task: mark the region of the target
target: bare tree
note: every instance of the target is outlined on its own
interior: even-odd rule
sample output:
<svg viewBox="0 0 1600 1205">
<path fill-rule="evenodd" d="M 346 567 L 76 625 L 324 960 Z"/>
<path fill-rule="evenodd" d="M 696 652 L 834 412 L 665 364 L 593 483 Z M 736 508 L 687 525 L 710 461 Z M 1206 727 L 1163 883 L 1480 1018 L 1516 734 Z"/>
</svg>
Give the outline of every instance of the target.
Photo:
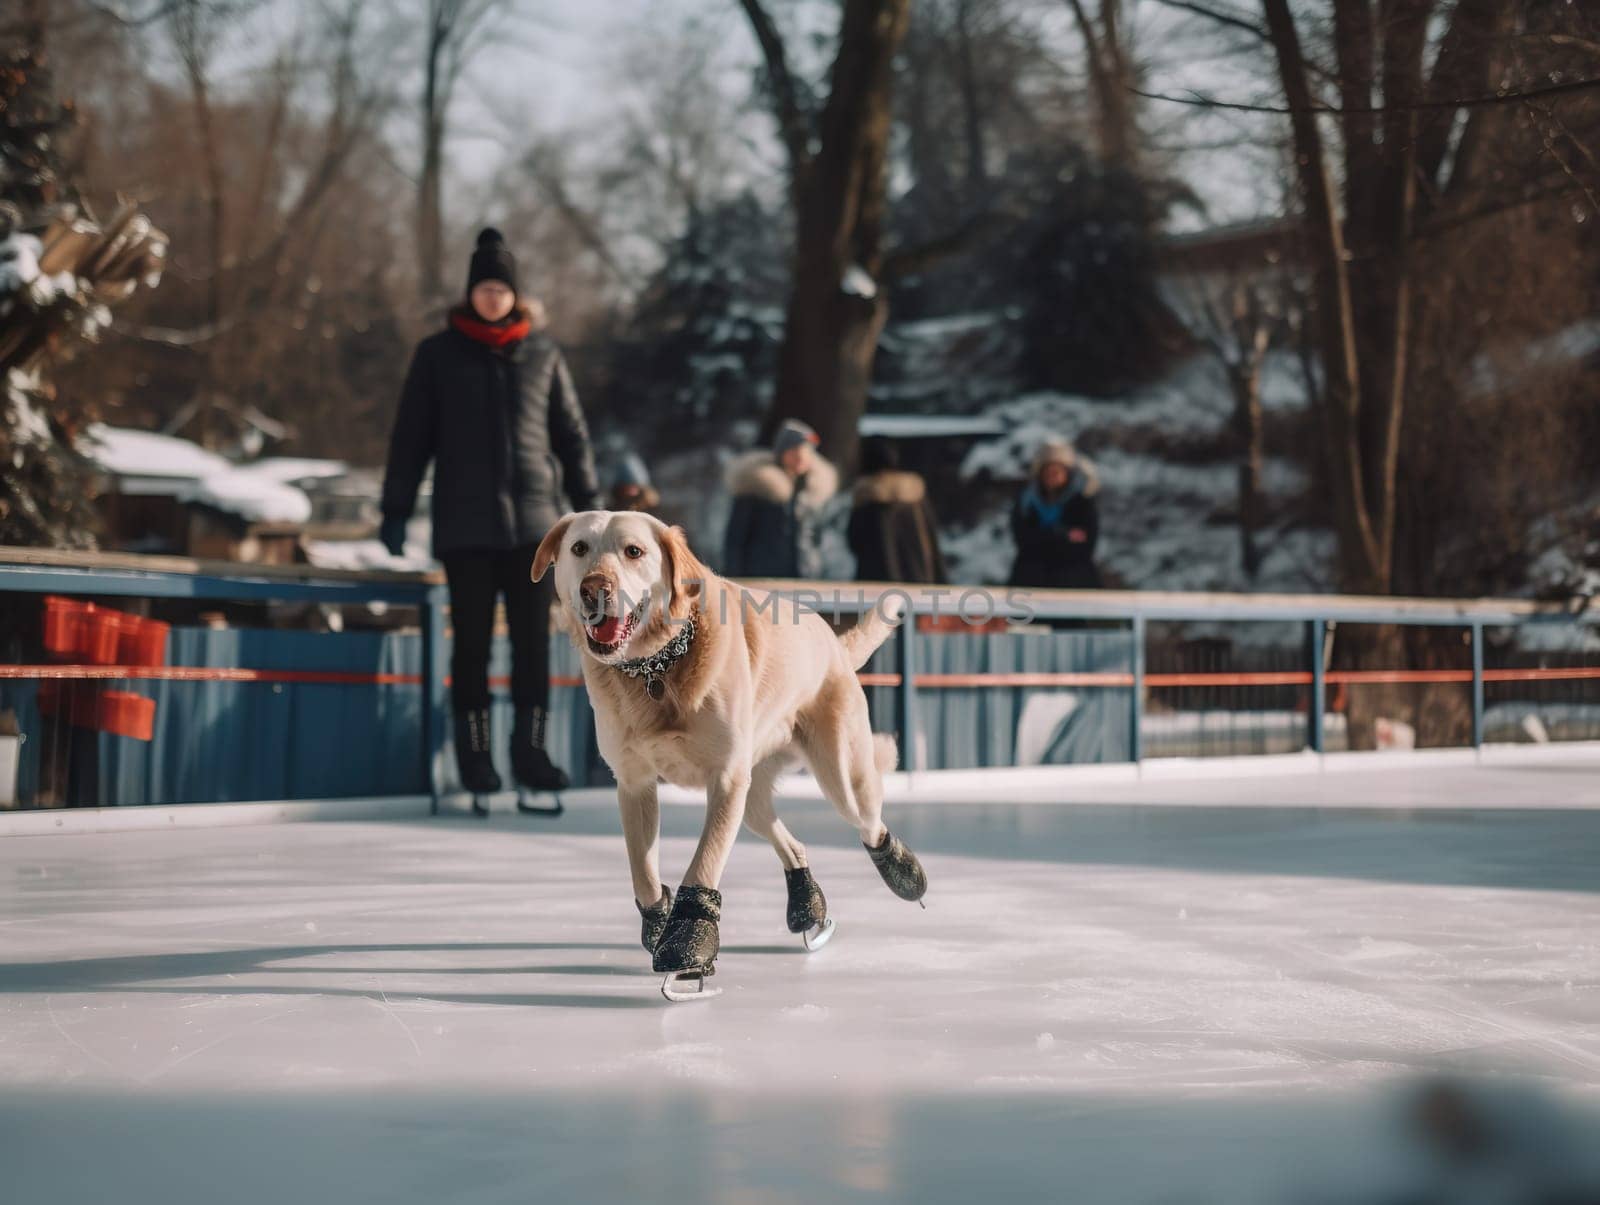
<svg viewBox="0 0 1600 1205">
<path fill-rule="evenodd" d="M 443 280 L 443 203 L 444 147 L 448 132 L 449 111 L 463 73 L 472 58 L 486 45 L 495 28 L 492 18 L 506 7 L 507 0 L 426 0 L 422 86 L 420 100 L 421 170 L 417 183 L 417 237 L 420 291 L 424 304 L 434 303 L 446 292 Z"/>
<path fill-rule="evenodd" d="M 1513 196 L 1545 172 L 1528 163 L 1520 171 L 1488 170 L 1488 152 L 1509 113 L 1500 79 L 1511 8 L 1510 0 L 1460 0 L 1446 11 L 1434 0 L 1399 0 L 1378 9 L 1364 0 L 1334 3 L 1330 18 L 1337 105 L 1321 103 L 1294 14 L 1286 0 L 1263 0 L 1267 31 L 1288 110 L 1296 175 L 1313 269 L 1325 386 L 1319 405 L 1327 436 L 1343 584 L 1350 589 L 1386 592 L 1392 583 L 1401 439 L 1413 336 L 1425 318 L 1419 282 L 1448 269 L 1420 245 L 1430 229 L 1482 206 L 1487 195 Z M 1430 23 L 1444 22 L 1431 70 L 1426 62 Z M 1330 146 L 1318 113 L 1331 113 L 1339 138 Z"/>
<path fill-rule="evenodd" d="M 786 154 L 796 231 L 795 270 L 768 433 L 785 417 L 803 418 L 819 432 L 825 449 L 847 467 L 854 461 L 859 417 L 864 410 L 878 340 L 889 313 L 881 282 L 896 267 L 884 251 L 893 56 L 907 28 L 910 0 L 844 0 L 837 47 L 821 112 L 813 114 L 803 100 L 803 90 L 792 71 L 782 36 L 760 0 L 741 0 L 764 56 L 768 91 Z"/>
<path fill-rule="evenodd" d="M 1241 564 L 1247 576 L 1253 579 L 1260 567 L 1261 553 L 1258 538 L 1263 520 L 1262 474 L 1265 456 L 1265 430 L 1261 386 L 1266 355 L 1281 324 L 1283 289 L 1270 265 L 1264 272 L 1235 265 L 1209 271 L 1168 274 L 1162 289 L 1163 300 L 1213 358 L 1225 376 L 1233 406 L 1231 425 L 1238 464 L 1238 500 Z"/>
<path fill-rule="evenodd" d="M 1137 72 L 1128 43 L 1128 30 L 1121 0 L 1099 0 L 1098 19 L 1091 15 L 1083 0 L 1067 0 L 1082 41 L 1095 107 L 1099 154 L 1105 162 L 1136 172 L 1139 166 L 1139 137 L 1135 109 Z"/>
</svg>

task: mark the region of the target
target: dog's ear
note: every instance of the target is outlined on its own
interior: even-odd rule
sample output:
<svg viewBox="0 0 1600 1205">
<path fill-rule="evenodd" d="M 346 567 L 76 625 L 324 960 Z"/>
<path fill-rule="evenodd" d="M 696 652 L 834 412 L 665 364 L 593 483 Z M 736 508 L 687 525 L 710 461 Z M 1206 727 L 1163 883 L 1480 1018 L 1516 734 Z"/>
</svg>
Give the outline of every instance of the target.
<svg viewBox="0 0 1600 1205">
<path fill-rule="evenodd" d="M 559 549 L 574 515 L 567 515 L 558 521 L 544 536 L 535 554 L 531 571 L 531 580 L 537 582 L 541 580 L 557 557 Z"/>
<path fill-rule="evenodd" d="M 690 549 L 685 531 L 679 526 L 670 526 L 661 531 L 659 537 L 664 556 L 664 576 L 670 584 L 669 614 L 680 619 L 690 608 L 690 604 L 702 597 L 711 577 L 711 570 Z"/>
</svg>

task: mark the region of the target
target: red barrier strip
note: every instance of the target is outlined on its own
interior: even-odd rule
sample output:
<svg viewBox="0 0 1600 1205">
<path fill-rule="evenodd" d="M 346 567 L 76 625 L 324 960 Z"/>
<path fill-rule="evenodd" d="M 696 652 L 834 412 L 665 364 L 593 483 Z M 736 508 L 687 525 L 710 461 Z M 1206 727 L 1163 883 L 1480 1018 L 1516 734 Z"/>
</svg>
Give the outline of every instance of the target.
<svg viewBox="0 0 1600 1205">
<path fill-rule="evenodd" d="M 1600 667 L 1571 667 L 1563 670 L 1551 670 L 1534 668 L 1520 669 L 1485 670 L 1483 679 L 1487 682 L 1508 682 L 1515 681 L 1600 679 Z"/>
<path fill-rule="evenodd" d="M 417 685 L 421 676 L 413 674 L 387 674 L 323 671 L 269 670 L 218 667 L 31 665 L 0 666 L 0 678 L 69 679 L 134 679 L 211 682 L 253 682 L 376 685 Z"/>
<path fill-rule="evenodd" d="M 274 670 L 216 667 L 35 665 L 0 665 L 0 679 L 142 679 L 149 680 L 405 686 L 420 685 L 421 675 L 318 671 Z M 916 685 L 927 688 L 1130 687 L 1134 676 L 1124 672 L 1026 672 L 919 674 Z M 1305 686 L 1313 681 L 1309 671 L 1149 673 L 1144 683 L 1151 688 L 1270 686 Z M 1456 683 L 1471 683 L 1470 670 L 1354 670 L 1328 672 L 1324 677 L 1328 685 Z M 1600 680 L 1600 666 L 1593 667 L 1494 669 L 1484 671 L 1484 682 Z M 902 676 L 895 673 L 859 673 L 862 686 L 899 686 Z M 552 686 L 575 687 L 583 685 L 582 676 L 553 675 Z M 492 677 L 491 686 L 507 687 L 509 678 Z"/>
<path fill-rule="evenodd" d="M 1225 687 L 1242 686 L 1279 686 L 1312 685 L 1312 673 L 1305 671 L 1264 671 L 1262 672 L 1148 673 L 1145 677 L 1146 686 L 1158 688 L 1219 686 Z"/>
<path fill-rule="evenodd" d="M 1061 686 L 1109 687 L 1132 686 L 1133 675 L 1123 672 L 1033 672 L 1023 671 L 988 673 L 928 673 L 916 675 L 915 681 L 917 688 L 1006 687 Z"/>
</svg>

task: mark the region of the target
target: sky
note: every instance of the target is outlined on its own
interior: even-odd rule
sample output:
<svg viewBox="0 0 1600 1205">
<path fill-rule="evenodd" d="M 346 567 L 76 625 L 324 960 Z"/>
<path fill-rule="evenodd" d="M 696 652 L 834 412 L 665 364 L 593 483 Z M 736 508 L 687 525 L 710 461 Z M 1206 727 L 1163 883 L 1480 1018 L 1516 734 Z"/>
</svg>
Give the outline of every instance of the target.
<svg viewBox="0 0 1600 1205">
<path fill-rule="evenodd" d="M 447 151 L 450 175 L 464 204 L 474 204 L 473 192 L 486 191 L 511 150 L 523 148 L 540 136 L 561 135 L 581 157 L 586 135 L 603 130 L 627 100 L 628 56 L 655 43 L 667 48 L 691 18 L 699 23 L 698 34 L 719 44 L 724 74 L 706 85 L 746 90 L 758 52 L 736 0 L 512 0 L 513 15 L 502 20 L 494 40 L 473 61 L 451 113 L 452 131 Z M 1144 117 L 1156 141 L 1201 144 L 1178 161 L 1186 183 L 1204 200 L 1206 212 L 1178 211 L 1172 220 L 1175 229 L 1245 220 L 1277 209 L 1276 167 L 1269 153 L 1236 144 L 1262 134 L 1262 118 L 1236 114 L 1204 115 L 1172 104 L 1149 102 Z M 1151 90 L 1176 94 L 1199 92 L 1234 99 L 1270 99 L 1271 81 L 1251 72 L 1260 56 L 1215 56 L 1215 39 L 1203 31 L 1197 51 L 1196 23 L 1155 4 L 1133 4 L 1136 51 L 1149 65 L 1146 83 Z M 283 30 L 315 10 L 311 0 L 265 0 L 256 33 Z M 266 40 L 248 31 L 226 47 L 218 74 L 258 67 Z M 1066 6 L 1041 2 L 1042 26 L 1073 39 Z M 402 157 L 414 148 L 411 112 L 403 109 L 391 130 Z M 389 0 L 407 10 L 420 11 L 420 0 Z"/>
</svg>

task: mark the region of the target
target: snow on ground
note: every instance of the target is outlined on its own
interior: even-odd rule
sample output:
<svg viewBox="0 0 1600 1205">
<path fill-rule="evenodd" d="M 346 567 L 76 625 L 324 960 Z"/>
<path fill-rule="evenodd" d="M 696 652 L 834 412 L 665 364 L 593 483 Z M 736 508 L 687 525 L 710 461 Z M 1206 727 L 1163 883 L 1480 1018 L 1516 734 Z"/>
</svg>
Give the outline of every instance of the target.
<svg viewBox="0 0 1600 1205">
<path fill-rule="evenodd" d="M 783 927 L 783 882 L 771 850 L 743 836 L 726 873 L 720 999 L 672 1007 L 661 1000 L 641 949 L 615 810 L 601 792 L 557 822 L 464 818 L 0 840 L 0 1153 L 15 1200 L 127 1202 L 355 1202 L 1036 1200 L 1193 1202 L 1458 1200 L 1463 1174 L 1477 1188 L 1580 1175 L 1600 1097 L 1600 764 L 1571 761 L 1474 767 L 1438 765 L 1262 779 L 1097 784 L 1063 777 L 1057 803 L 939 803 L 935 786 L 891 805 L 890 824 L 923 855 L 932 883 L 925 912 L 885 892 L 851 832 L 820 803 L 784 805 L 840 925 L 831 946 L 807 956 Z M 1464 1083 L 1464 1098 L 1503 1139 L 1466 1164 L 1416 1142 L 1442 1110 L 1416 1104 L 1420 1075 Z M 662 854 L 670 878 L 689 858 L 701 810 L 666 805 Z"/>
</svg>

